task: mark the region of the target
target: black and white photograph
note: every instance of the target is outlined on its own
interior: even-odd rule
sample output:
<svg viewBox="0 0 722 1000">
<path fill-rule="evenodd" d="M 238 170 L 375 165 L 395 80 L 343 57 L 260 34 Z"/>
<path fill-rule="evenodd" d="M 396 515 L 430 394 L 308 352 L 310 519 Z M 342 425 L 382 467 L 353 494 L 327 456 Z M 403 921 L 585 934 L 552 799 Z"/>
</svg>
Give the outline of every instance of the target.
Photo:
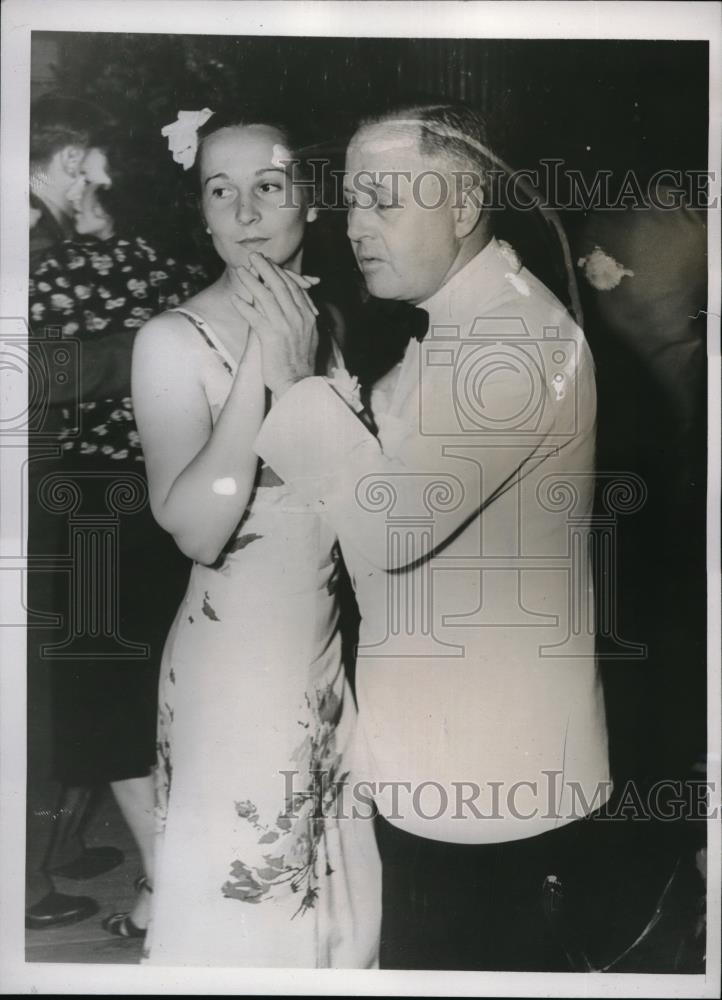
<svg viewBox="0 0 722 1000">
<path fill-rule="evenodd" d="M 720 997 L 720 195 L 722 4 L 698 3 L 156 0 L 8 0 L 3 4 L 0 611 L 1 993 L 70 993 Z"/>
</svg>

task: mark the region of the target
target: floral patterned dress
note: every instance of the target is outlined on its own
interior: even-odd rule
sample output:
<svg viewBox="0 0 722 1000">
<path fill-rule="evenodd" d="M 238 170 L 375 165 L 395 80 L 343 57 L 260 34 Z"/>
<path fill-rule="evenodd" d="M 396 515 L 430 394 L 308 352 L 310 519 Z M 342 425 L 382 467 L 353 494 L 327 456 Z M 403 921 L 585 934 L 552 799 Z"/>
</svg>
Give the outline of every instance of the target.
<svg viewBox="0 0 722 1000">
<path fill-rule="evenodd" d="M 187 299 L 205 283 L 202 268 L 192 265 L 181 265 L 174 259 L 161 254 L 141 237 L 130 239 L 114 236 L 107 240 L 68 240 L 49 251 L 30 275 L 29 300 L 30 325 L 36 336 L 43 330 L 78 339 L 82 343 L 92 340 L 97 344 L 110 334 L 127 334 L 127 354 L 131 352 L 135 333 L 149 319 Z M 126 393 L 81 399 L 79 403 L 80 424 L 73 420 L 71 408 L 63 409 L 55 416 L 59 426 L 58 438 L 67 457 L 92 456 L 135 464 L 144 461 L 134 420 L 128 384 Z"/>
<path fill-rule="evenodd" d="M 115 572 L 118 603 L 116 628 L 121 639 L 135 645 L 133 657 L 124 656 L 119 643 L 111 645 L 84 613 L 85 605 L 76 606 L 79 585 L 92 595 L 100 592 L 100 584 L 84 579 L 73 584 L 65 572 L 52 573 L 52 611 L 62 617 L 62 629 L 81 629 L 71 654 L 50 661 L 53 776 L 68 786 L 99 784 L 147 775 L 155 760 L 158 670 L 163 645 L 190 569 L 170 537 L 156 525 L 146 502 L 129 514 L 119 514 L 108 507 L 107 491 L 110 484 L 136 483 L 142 495 L 145 470 L 131 403 L 128 372 L 135 333 L 148 319 L 192 295 L 206 280 L 200 268 L 182 266 L 140 238 L 113 237 L 107 240 L 69 240 L 50 248 L 34 266 L 29 283 L 29 317 L 33 335 L 77 340 L 81 364 L 80 397 L 70 405 L 50 405 L 43 428 L 57 435 L 60 455 L 48 456 L 47 445 L 31 460 L 30 542 L 44 554 L 67 558 L 71 514 L 49 512 L 42 500 L 42 484 L 57 481 L 71 485 L 81 499 L 79 510 L 91 535 L 94 521 L 113 524 L 118 533 Z M 115 372 L 113 386 L 107 389 L 90 365 L 104 372 Z"/>
<path fill-rule="evenodd" d="M 152 964 L 272 967 L 376 967 L 380 922 L 380 867 L 371 820 L 345 800 L 355 771 L 349 752 L 357 716 L 342 664 L 336 588 L 338 573 L 335 538 L 314 508 L 304 503 L 265 466 L 260 466 L 253 494 L 239 527 L 214 565 L 193 565 L 189 586 L 168 639 L 161 668 L 158 781 L 160 833 L 146 958 Z M 235 372 L 235 363 L 201 317 L 180 310 L 209 346 L 202 378 L 214 422 L 224 406 Z"/>
</svg>

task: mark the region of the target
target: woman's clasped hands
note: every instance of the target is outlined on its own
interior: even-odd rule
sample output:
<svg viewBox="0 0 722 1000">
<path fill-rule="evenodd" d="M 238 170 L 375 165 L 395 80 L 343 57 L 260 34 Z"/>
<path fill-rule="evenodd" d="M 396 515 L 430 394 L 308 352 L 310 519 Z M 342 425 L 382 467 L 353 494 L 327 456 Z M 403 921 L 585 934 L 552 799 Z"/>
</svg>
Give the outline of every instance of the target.
<svg viewBox="0 0 722 1000">
<path fill-rule="evenodd" d="M 262 351 L 262 367 L 264 382 L 278 400 L 297 381 L 314 374 L 315 359 L 318 346 L 318 334 L 316 324 L 318 311 L 308 293 L 308 289 L 319 282 L 318 278 L 294 273 L 277 265 L 259 253 L 251 253 L 250 267 L 242 266 L 233 269 L 233 302 L 240 315 L 248 322 L 251 332 L 257 335 Z"/>
</svg>

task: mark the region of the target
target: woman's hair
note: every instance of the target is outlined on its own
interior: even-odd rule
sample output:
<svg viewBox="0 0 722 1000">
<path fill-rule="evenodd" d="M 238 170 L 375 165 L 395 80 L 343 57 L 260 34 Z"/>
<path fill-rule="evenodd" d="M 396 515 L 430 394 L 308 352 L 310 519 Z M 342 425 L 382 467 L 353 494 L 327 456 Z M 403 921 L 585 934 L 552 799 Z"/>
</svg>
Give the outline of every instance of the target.
<svg viewBox="0 0 722 1000">
<path fill-rule="evenodd" d="M 195 180 L 199 185 L 200 175 L 200 164 L 204 142 L 212 135 L 225 128 L 256 126 L 264 126 L 275 129 L 279 134 L 283 144 L 290 152 L 293 160 L 292 169 L 292 180 L 300 182 L 307 193 L 309 202 L 313 201 L 311 186 L 314 180 L 312 166 L 309 159 L 314 147 L 303 139 L 292 122 L 276 109 L 259 106 L 248 106 L 243 108 L 217 110 L 198 131 L 198 148 L 195 161 Z"/>
</svg>

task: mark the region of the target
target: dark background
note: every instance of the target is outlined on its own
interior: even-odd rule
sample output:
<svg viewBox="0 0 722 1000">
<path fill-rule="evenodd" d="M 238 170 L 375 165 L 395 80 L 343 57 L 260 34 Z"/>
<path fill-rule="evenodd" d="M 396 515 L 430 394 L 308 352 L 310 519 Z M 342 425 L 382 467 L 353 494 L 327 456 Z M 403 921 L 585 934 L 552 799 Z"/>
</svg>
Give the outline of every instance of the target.
<svg viewBox="0 0 722 1000">
<path fill-rule="evenodd" d="M 33 32 L 33 97 L 51 89 L 92 100 L 113 115 L 132 143 L 132 162 L 146 234 L 177 249 L 188 241 L 189 217 L 194 212 L 188 178 L 172 160 L 159 129 L 174 120 L 179 109 L 243 105 L 249 99 L 275 101 L 301 124 L 309 145 L 316 143 L 339 164 L 357 116 L 383 98 L 425 94 L 465 99 L 485 112 L 494 150 L 513 167 L 535 169 L 543 158 L 563 159 L 566 169 L 581 170 L 588 183 L 600 169 L 612 170 L 617 182 L 631 169 L 642 183 L 658 169 L 707 170 L 708 49 L 707 42 L 646 41 L 293 38 Z M 565 213 L 565 224 L 571 232 L 581 222 L 578 212 Z M 336 260 L 341 246 L 326 256 Z"/>
<path fill-rule="evenodd" d="M 529 167 L 542 157 L 562 157 L 570 166 L 593 171 L 602 167 L 648 172 L 660 167 L 705 170 L 707 165 L 707 95 L 708 47 L 706 42 L 647 41 L 294 38 L 33 32 L 33 96 L 54 87 L 96 101 L 118 116 L 142 142 L 145 158 L 156 172 L 162 167 L 155 155 L 166 146 L 158 131 L 181 108 L 213 107 L 261 94 L 278 98 L 321 135 L 329 121 L 335 125 L 333 135 L 343 140 L 342 122 L 352 128 L 354 112 L 366 109 L 381 96 L 423 91 L 467 100 L 495 119 L 497 148 L 516 167 Z"/>
</svg>

